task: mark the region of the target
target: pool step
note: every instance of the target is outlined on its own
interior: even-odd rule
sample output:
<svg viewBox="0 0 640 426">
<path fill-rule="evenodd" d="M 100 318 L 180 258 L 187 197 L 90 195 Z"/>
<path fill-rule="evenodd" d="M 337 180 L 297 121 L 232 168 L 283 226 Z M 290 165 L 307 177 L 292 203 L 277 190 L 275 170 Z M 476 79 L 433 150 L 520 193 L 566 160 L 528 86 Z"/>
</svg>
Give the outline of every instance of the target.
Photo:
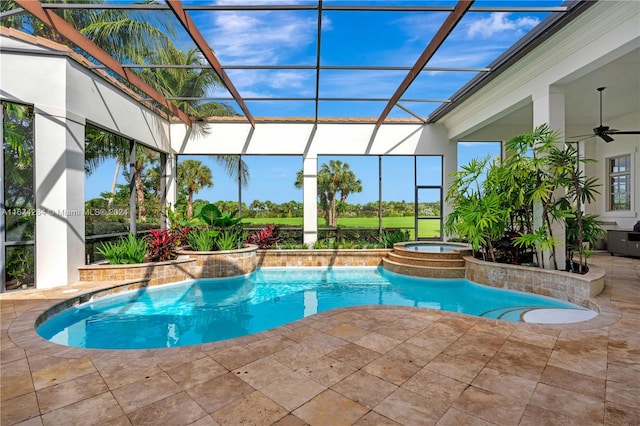
<svg viewBox="0 0 640 426">
<path fill-rule="evenodd" d="M 465 262 L 463 257 L 471 254 L 470 247 L 464 244 L 430 243 L 422 243 L 409 242 L 405 243 L 396 243 L 392 251 L 387 254 L 382 260 L 382 264 L 387 270 L 404 275 L 435 278 L 464 278 L 466 274 Z"/>
<path fill-rule="evenodd" d="M 394 250 L 387 255 L 388 259 L 400 264 L 419 266 L 424 266 L 448 268 L 459 268 L 465 266 L 465 261 L 459 255 L 450 257 L 451 253 L 445 253 L 450 256 L 441 256 L 443 257 L 436 256 L 428 257 L 414 256 L 412 252 L 402 251 L 396 251 Z"/>
<path fill-rule="evenodd" d="M 463 265 L 458 267 L 428 266 L 423 264 L 419 265 L 404 263 L 407 259 L 400 257 L 392 260 L 389 256 L 382 259 L 382 263 L 384 268 L 392 272 L 400 274 L 419 277 L 436 278 L 464 278 L 466 270 L 463 259 Z"/>
</svg>

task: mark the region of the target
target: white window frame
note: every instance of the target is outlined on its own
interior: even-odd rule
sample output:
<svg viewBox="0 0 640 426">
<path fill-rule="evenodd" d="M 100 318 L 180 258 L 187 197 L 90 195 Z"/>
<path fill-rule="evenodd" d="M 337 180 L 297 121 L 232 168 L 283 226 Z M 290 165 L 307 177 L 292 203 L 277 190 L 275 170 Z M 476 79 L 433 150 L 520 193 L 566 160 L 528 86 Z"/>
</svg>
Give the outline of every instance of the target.
<svg viewBox="0 0 640 426">
<path fill-rule="evenodd" d="M 606 194 L 606 211 L 611 213 L 624 212 L 629 212 L 632 210 L 634 185 L 633 166 L 633 156 L 630 152 L 625 154 L 617 155 L 606 159 L 606 177 L 607 181 Z M 616 177 L 620 177 L 623 176 L 628 176 L 628 194 L 629 204 L 627 209 L 614 209 L 614 204 L 612 198 L 614 193 L 612 191 L 612 179 Z M 625 157 L 629 158 L 629 166 L 627 170 L 620 172 L 611 172 L 611 162 Z"/>
</svg>

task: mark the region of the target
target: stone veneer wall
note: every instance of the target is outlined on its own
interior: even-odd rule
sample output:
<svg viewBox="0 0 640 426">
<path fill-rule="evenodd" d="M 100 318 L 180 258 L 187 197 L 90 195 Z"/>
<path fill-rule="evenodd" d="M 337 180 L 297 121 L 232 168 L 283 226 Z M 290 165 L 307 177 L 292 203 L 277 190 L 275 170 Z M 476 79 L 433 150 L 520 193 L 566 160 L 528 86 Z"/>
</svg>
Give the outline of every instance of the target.
<svg viewBox="0 0 640 426">
<path fill-rule="evenodd" d="M 604 288 L 604 277 L 605 273 L 603 269 L 592 266 L 587 274 L 578 274 L 561 271 L 550 270 L 534 267 L 487 262 L 469 256 L 464 258 L 466 262 L 466 277 L 473 282 L 499 288 L 503 288 L 548 296 L 563 300 L 589 308 L 595 308 L 589 299 L 598 295 Z"/>
<path fill-rule="evenodd" d="M 179 255 L 185 255 L 195 260 L 194 272 L 194 276 L 198 278 L 227 277 L 250 274 L 255 270 L 257 265 L 256 254 L 258 247 L 255 245 L 248 245 L 242 249 L 227 251 L 212 251 L 208 252 L 188 251 L 180 251 Z"/>
<path fill-rule="evenodd" d="M 339 266 L 380 266 L 383 259 L 391 249 L 352 249 L 354 250 L 344 249 L 337 250 L 327 249 L 314 250 L 308 249 L 294 250 L 258 250 L 257 255 L 257 262 L 259 267 L 316 267 Z"/>
<path fill-rule="evenodd" d="M 194 277 L 194 272 L 195 260 L 191 259 L 178 259 L 172 261 L 149 263 L 122 265 L 99 264 L 82 266 L 78 268 L 80 281 L 113 281 L 136 280 L 140 279 L 149 280 L 148 285 L 152 285 L 163 284 L 185 280 Z"/>
<path fill-rule="evenodd" d="M 102 281 L 149 280 L 148 285 L 154 285 L 175 282 L 193 278 L 211 278 L 226 277 L 249 274 L 256 269 L 256 256 L 257 246 L 250 245 L 242 249 L 229 251 L 197 252 L 185 251 L 179 252 L 179 258 L 171 261 L 124 265 L 95 264 L 79 267 L 80 281 Z"/>
</svg>

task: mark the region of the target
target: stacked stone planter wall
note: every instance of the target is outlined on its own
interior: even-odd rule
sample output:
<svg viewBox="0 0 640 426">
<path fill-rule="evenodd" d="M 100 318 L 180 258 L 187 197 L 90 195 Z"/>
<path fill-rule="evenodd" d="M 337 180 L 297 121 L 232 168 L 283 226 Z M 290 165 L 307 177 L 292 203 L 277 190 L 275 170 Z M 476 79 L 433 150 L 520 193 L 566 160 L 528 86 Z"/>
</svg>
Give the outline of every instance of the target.
<svg viewBox="0 0 640 426">
<path fill-rule="evenodd" d="M 180 281 L 194 277 L 194 272 L 195 260 L 186 258 L 163 262 L 145 263 L 140 264 L 120 265 L 100 264 L 83 266 L 78 268 L 80 281 L 102 281 L 149 280 L 149 285 L 163 284 Z"/>
<path fill-rule="evenodd" d="M 383 259 L 390 250 L 388 249 L 355 249 L 351 250 L 347 249 L 335 250 L 328 249 L 312 250 L 300 249 L 302 250 L 258 250 L 257 257 L 258 267 L 317 267 L 340 266 L 377 266 L 381 265 Z"/>
<path fill-rule="evenodd" d="M 239 250 L 204 252 L 195 252 L 187 251 L 179 252 L 179 258 L 171 261 L 124 265 L 97 264 L 79 267 L 80 281 L 107 281 L 148 280 L 150 285 L 164 284 L 194 278 L 211 278 L 226 277 L 249 274 L 255 270 L 257 263 L 256 256 L 257 246 L 251 245 Z"/>
<path fill-rule="evenodd" d="M 487 262 L 468 256 L 464 258 L 466 262 L 466 277 L 473 282 L 499 288 L 503 288 L 548 296 L 574 303 L 592 309 L 596 308 L 589 299 L 601 293 L 604 288 L 604 279 L 605 273 L 603 269 L 592 266 L 587 274 L 577 274 L 568 272 L 551 270 L 533 267 Z"/>
<path fill-rule="evenodd" d="M 181 251 L 179 254 L 195 260 L 194 272 L 194 276 L 198 278 L 228 277 L 249 274 L 256 270 L 257 263 L 256 254 L 257 250 L 257 246 L 253 245 L 249 245 L 241 249 L 226 251 L 212 251 L 208 252 L 188 251 Z"/>
</svg>

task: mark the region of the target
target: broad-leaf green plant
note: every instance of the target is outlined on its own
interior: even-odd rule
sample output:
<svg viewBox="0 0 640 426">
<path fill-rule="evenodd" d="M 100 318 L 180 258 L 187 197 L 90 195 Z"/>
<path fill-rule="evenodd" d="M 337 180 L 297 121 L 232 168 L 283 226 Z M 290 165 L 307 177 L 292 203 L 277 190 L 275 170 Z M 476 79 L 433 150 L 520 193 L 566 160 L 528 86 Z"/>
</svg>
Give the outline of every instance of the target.
<svg viewBox="0 0 640 426">
<path fill-rule="evenodd" d="M 195 214 L 196 217 L 204 223 L 213 228 L 225 228 L 234 227 L 240 224 L 243 217 L 237 216 L 239 211 L 235 210 L 230 213 L 223 213 L 215 204 L 211 203 L 200 207 Z"/>
</svg>

